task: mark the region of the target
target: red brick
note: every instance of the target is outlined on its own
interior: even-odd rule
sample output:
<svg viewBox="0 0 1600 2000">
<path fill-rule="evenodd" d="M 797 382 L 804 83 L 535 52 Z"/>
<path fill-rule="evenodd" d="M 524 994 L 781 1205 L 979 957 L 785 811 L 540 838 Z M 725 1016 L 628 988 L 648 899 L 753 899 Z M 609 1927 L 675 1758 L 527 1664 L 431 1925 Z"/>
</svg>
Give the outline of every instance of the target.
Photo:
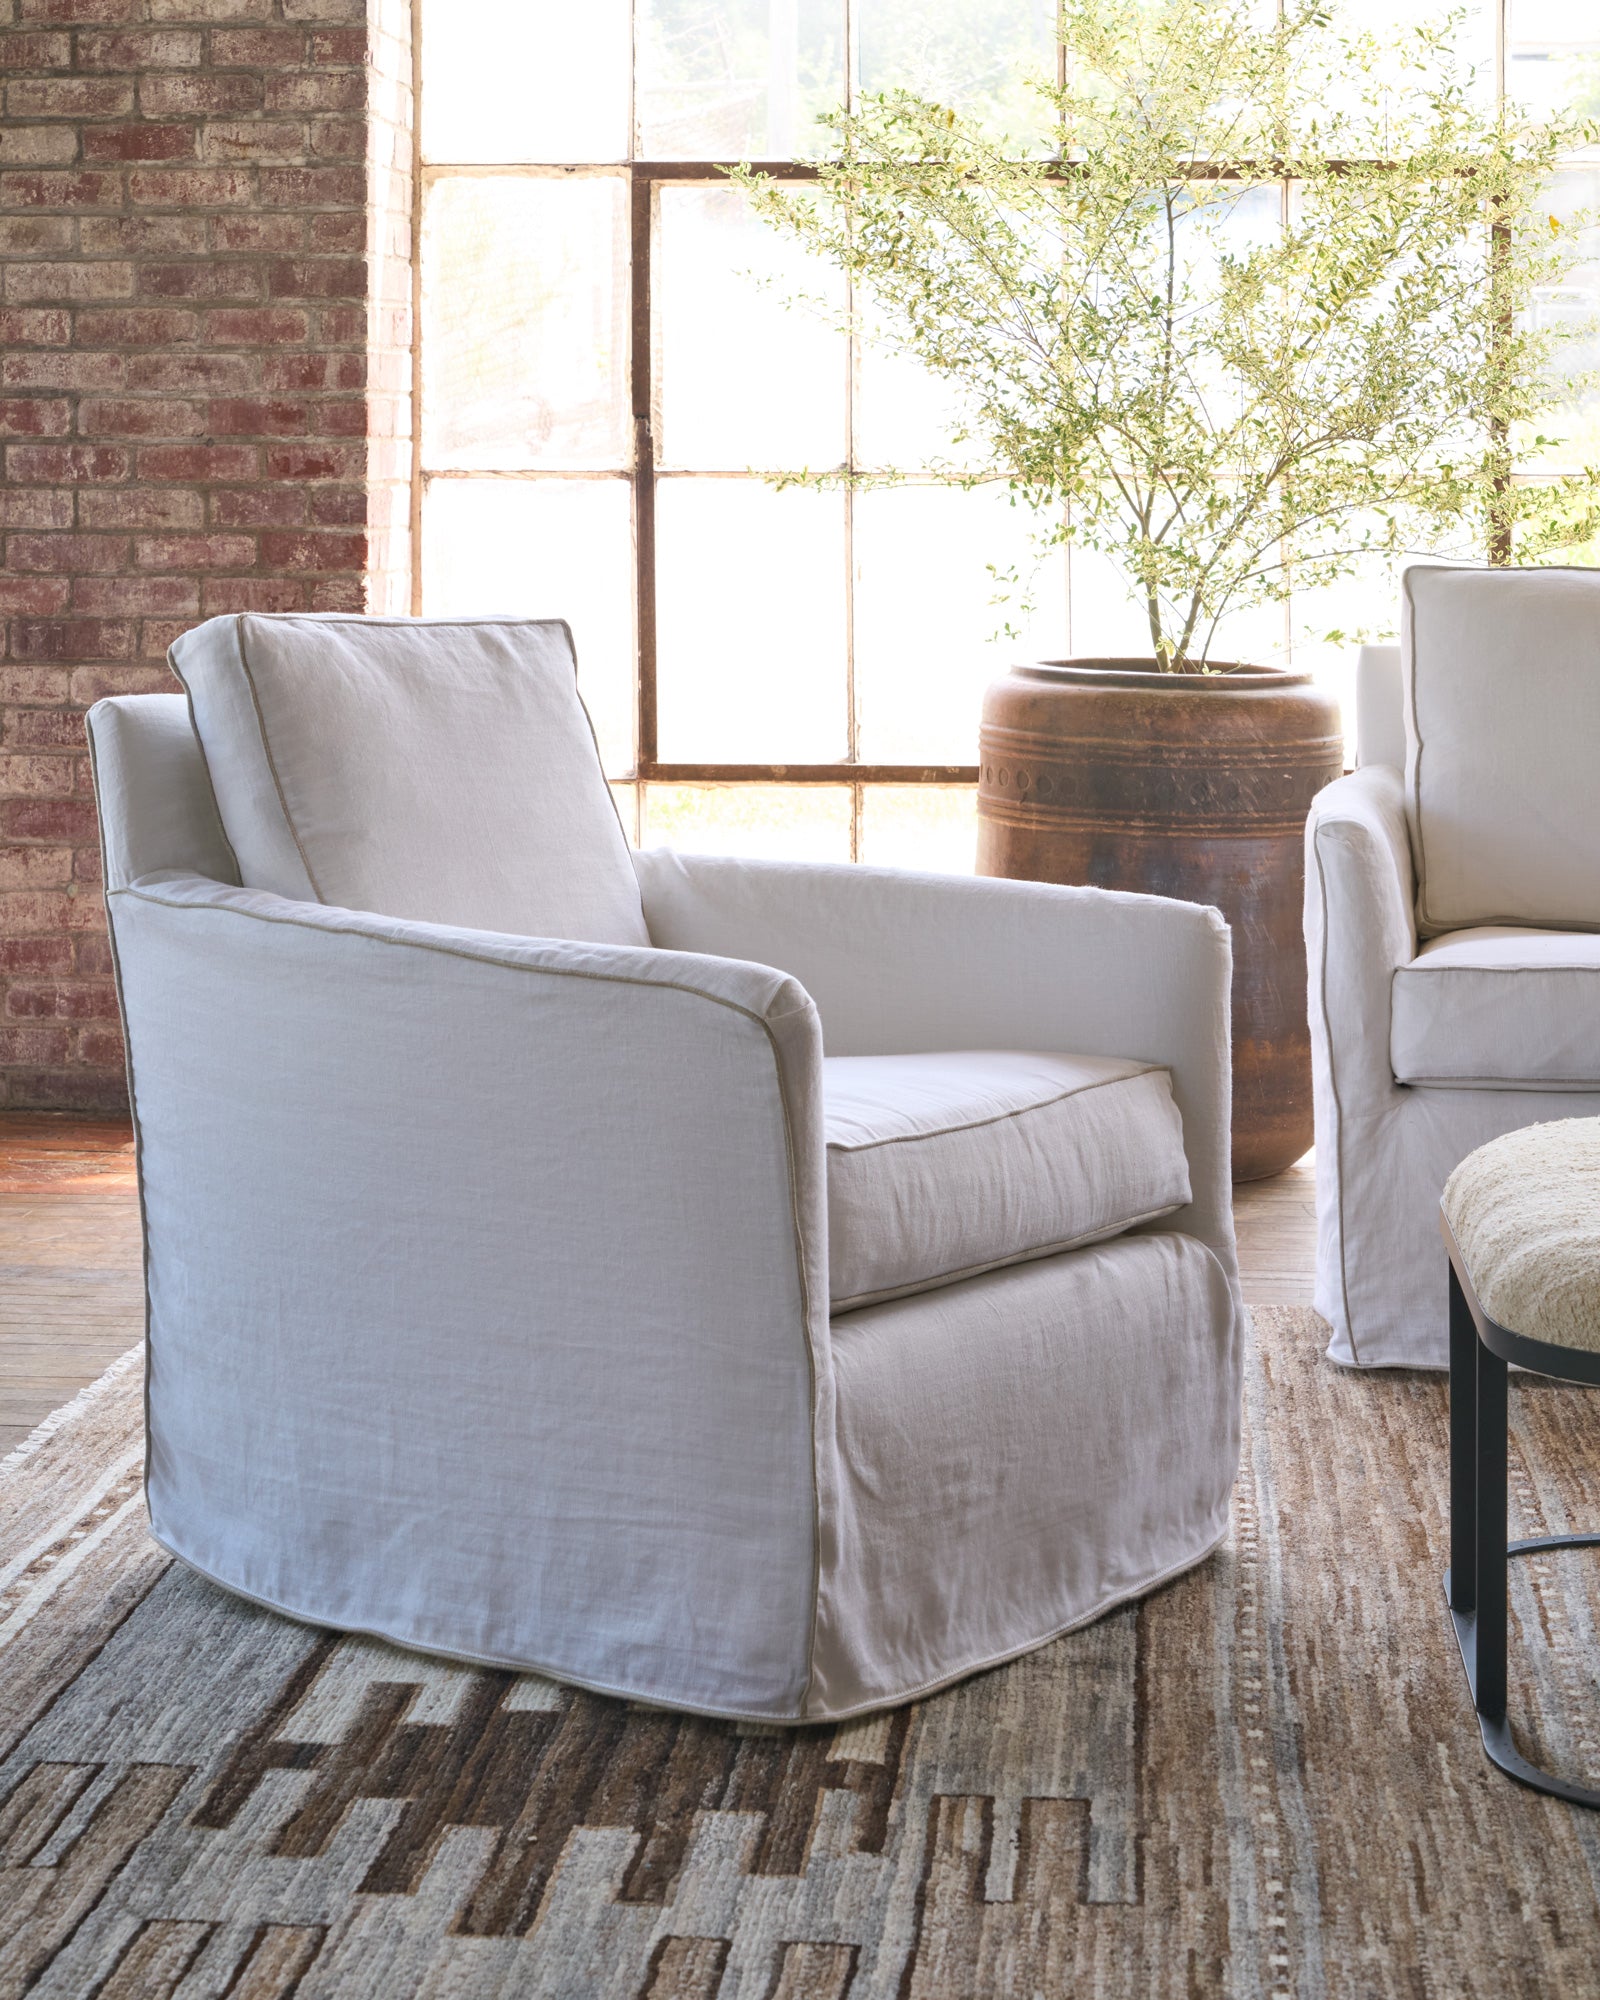
<svg viewBox="0 0 1600 2000">
<path fill-rule="evenodd" d="M 24 846 L 0 846 L 0 890 L 65 888 L 72 878 L 73 849 L 63 846 L 28 845 Z"/>
<path fill-rule="evenodd" d="M 122 175 L 114 172 L 48 172 L 20 170 L 0 173 L 0 206 L 12 209 L 28 207 L 65 208 L 116 208 L 122 201 Z M 4 46 L 4 37 L 0 35 L 0 47 Z"/>
<path fill-rule="evenodd" d="M 71 602 L 74 610 L 93 615 L 165 616 L 192 615 L 199 609 L 199 585 L 193 578 L 140 576 L 88 576 L 72 579 Z"/>
<path fill-rule="evenodd" d="M 263 168 L 260 177 L 260 201 L 265 206 L 283 206 L 301 208 L 364 208 L 367 200 L 366 178 L 362 169 L 357 167 Z"/>
<path fill-rule="evenodd" d="M 127 566 L 128 544 L 125 538 L 65 533 L 19 534 L 8 536 L 7 551 L 10 567 L 22 571 L 70 574 L 76 571 L 98 572 L 113 571 Z"/>
<path fill-rule="evenodd" d="M 272 567 L 285 570 L 334 571 L 363 568 L 366 557 L 365 534 L 355 535 L 332 532 L 304 532 L 269 530 L 261 535 L 261 558 Z"/>
<path fill-rule="evenodd" d="M 136 629 L 129 620 L 81 619 L 18 620 L 13 627 L 11 652 L 18 659 L 75 661 L 90 658 L 121 658 L 133 655 Z"/>
<path fill-rule="evenodd" d="M 201 127 L 199 151 L 202 158 L 212 162 L 246 161 L 279 164 L 296 163 L 305 153 L 304 130 L 300 124 L 287 121 L 214 120 Z"/>
<path fill-rule="evenodd" d="M 266 453 L 266 474 L 272 479 L 318 480 L 325 479 L 344 480 L 361 478 L 365 468 L 365 453 L 357 448 L 327 443 L 269 446 Z"/>
<path fill-rule="evenodd" d="M 71 973 L 74 969 L 73 941 L 69 936 L 52 937 L 19 937 L 0 939 L 0 974 L 28 973 L 44 976 Z"/>
<path fill-rule="evenodd" d="M 0 161 L 8 166 L 35 165 L 61 165 L 72 161 L 77 157 L 78 133 L 70 127 L 57 123 L 34 125 L 7 123 L 0 126 Z"/>
<path fill-rule="evenodd" d="M 8 269 L 6 282 L 9 296 L 21 301 L 96 301 L 130 295 L 134 289 L 134 269 L 128 262 L 81 262 L 15 263 Z"/>
<path fill-rule="evenodd" d="M 317 327 L 317 340 L 322 345 L 330 347 L 358 347 L 365 351 L 367 336 L 367 313 L 364 305 L 326 308 L 320 314 Z"/>
<path fill-rule="evenodd" d="M 203 609 L 207 617 L 240 612 L 282 612 L 308 609 L 306 585 L 298 579 L 262 577 L 205 578 L 203 585 Z"/>
<path fill-rule="evenodd" d="M 6 1013 L 10 1018 L 20 1020 L 115 1020 L 118 1012 L 114 987 L 107 983 L 48 980 L 35 982 L 14 981 L 10 984 L 6 998 Z"/>
<path fill-rule="evenodd" d="M 148 117 L 180 117 L 255 110 L 262 106 L 264 90 L 262 78 L 255 76 L 210 73 L 198 75 L 142 75 L 139 85 L 140 106 Z"/>
<path fill-rule="evenodd" d="M 71 405 L 66 399 L 37 397 L 33 398 L 0 398 L 0 437 L 15 436 L 50 437 L 66 435 L 71 426 Z"/>
<path fill-rule="evenodd" d="M 308 421 L 308 409 L 304 403 L 284 400 L 242 398 L 217 400 L 209 404 L 205 428 L 217 436 L 295 436 L 304 434 Z"/>
<path fill-rule="evenodd" d="M 304 312 L 278 307 L 262 309 L 221 309 L 210 312 L 206 319 L 207 340 L 219 343 L 282 347 L 305 342 L 308 334 L 308 320 Z"/>
<path fill-rule="evenodd" d="M 9 750 L 78 750 L 84 742 L 82 718 L 74 709 L 59 709 L 23 707 L 11 710 L 6 720 L 4 739 Z"/>
<path fill-rule="evenodd" d="M 306 239 L 306 222 L 298 213 L 275 213 L 270 214 L 216 215 L 210 219 L 213 245 L 219 250 L 278 253 L 298 251 Z"/>
<path fill-rule="evenodd" d="M 275 28 L 239 28 L 218 26 L 211 35 L 211 59 L 219 67 L 263 68 L 294 67 L 305 59 L 307 38 L 303 30 Z"/>
<path fill-rule="evenodd" d="M 33 70 L 70 67 L 72 60 L 72 38 L 66 33 L 21 33 L 9 28 L 5 33 L 0 33 L 0 69 Z"/>
<path fill-rule="evenodd" d="M 0 363 L 0 379 L 8 389 L 58 389 L 79 392 L 121 388 L 127 366 L 121 355 L 80 351 L 66 352 L 49 351 L 6 355 Z"/>
<path fill-rule="evenodd" d="M 147 0 L 151 17 L 157 19 L 233 22 L 269 16 L 273 11 L 272 0 Z"/>
<path fill-rule="evenodd" d="M 363 437 L 368 429 L 368 411 L 364 399 L 352 396 L 341 396 L 320 401 L 313 405 L 313 420 L 310 428 L 322 435 L 341 437 Z"/>
<path fill-rule="evenodd" d="M 366 244 L 367 217 L 355 211 L 329 211 L 311 214 L 308 226 L 308 242 L 311 250 L 324 252 L 363 252 Z"/>
<path fill-rule="evenodd" d="M 134 563 L 140 569 L 191 571 L 204 569 L 249 567 L 255 560 L 255 544 L 249 537 L 235 534 L 212 534 L 139 537 L 134 541 Z"/>
<path fill-rule="evenodd" d="M 201 435 L 207 428 L 202 405 L 156 399 L 127 398 L 123 399 L 87 399 L 79 405 L 79 433 L 96 436 L 176 438 Z"/>
<path fill-rule="evenodd" d="M 98 888 L 103 884 L 103 867 L 98 847 L 85 847 L 74 850 L 72 876 L 73 883 L 92 885 Z"/>
<path fill-rule="evenodd" d="M 72 757 L 29 752 L 0 755 L 0 792 L 13 798 L 54 799 L 70 797 L 76 787 Z"/>
<path fill-rule="evenodd" d="M 200 494 L 187 487 L 154 487 L 114 488 L 85 492 L 79 498 L 79 523 L 87 529 L 125 528 L 146 531 L 197 528 L 203 525 L 203 502 Z"/>
<path fill-rule="evenodd" d="M 0 256 L 57 256 L 76 247 L 75 231 L 77 226 L 71 217 L 54 213 L 30 212 L 24 215 L 0 217 Z"/>
<path fill-rule="evenodd" d="M 0 1063 L 64 1065 L 67 1060 L 70 1044 L 70 1030 L 64 1025 L 0 1028 Z M 9 906 L 22 899 L 0 896 L 0 921 L 4 921 Z"/>
<path fill-rule="evenodd" d="M 6 473 L 11 480 L 57 481 L 73 483 L 115 481 L 127 479 L 132 455 L 123 447 L 72 443 L 9 446 L 6 451 Z"/>
<path fill-rule="evenodd" d="M 298 525 L 306 519 L 308 488 L 284 484 L 274 484 L 259 487 L 216 491 L 209 497 L 213 524 L 226 528 Z"/>
<path fill-rule="evenodd" d="M 217 207 L 249 203 L 254 197 L 254 180 L 250 170 L 210 168 L 134 169 L 128 176 L 129 198 L 138 205 L 176 208 Z M 0 197 L 3 193 L 4 177 L 0 175 Z"/>
<path fill-rule="evenodd" d="M 204 53 L 204 37 L 196 28 L 98 32 L 80 31 L 77 37 L 77 64 L 80 69 L 131 72 L 200 66 Z"/>
<path fill-rule="evenodd" d="M 30 308 L 18 310 L 0 309 L 0 345 L 65 345 L 72 339 L 72 315 L 67 310 Z"/>
<path fill-rule="evenodd" d="M 365 259 L 329 257 L 278 260 L 267 265 L 267 287 L 271 297 L 332 298 L 355 298 L 364 295 L 366 283 Z"/>
<path fill-rule="evenodd" d="M 115 1069 L 120 1073 L 124 1059 L 123 1045 L 120 1033 L 112 1027 L 79 1029 L 73 1039 L 73 1055 L 78 1062 L 93 1069 Z M 100 899 L 96 896 L 93 907 L 98 911 L 100 907 Z"/>
<path fill-rule="evenodd" d="M 70 699 L 70 673 L 66 668 L 34 664 L 14 664 L 0 667 L 0 702 L 22 705 L 30 704 L 55 705 Z"/>
<path fill-rule="evenodd" d="M 78 223 L 80 245 L 85 254 L 144 255 L 204 254 L 210 246 L 207 218 L 166 213 L 129 216 L 85 216 Z"/>
<path fill-rule="evenodd" d="M 114 311 L 83 311 L 78 316 L 78 338 L 100 344 L 133 347 L 166 347 L 194 342 L 199 336 L 200 322 L 197 313 L 174 309 L 142 309 L 124 308 Z"/>
<path fill-rule="evenodd" d="M 362 576 L 340 576 L 317 579 L 308 592 L 308 608 L 317 612 L 347 612 L 360 613 L 368 610 L 366 582 Z"/>
<path fill-rule="evenodd" d="M 84 934 L 76 940 L 76 968 L 80 976 L 93 977 L 113 977 L 115 968 L 108 937 Z M 41 966 L 40 971 L 53 969 Z"/>
<path fill-rule="evenodd" d="M 326 119 L 313 122 L 311 130 L 311 152 L 317 159 L 361 159 L 366 151 L 367 129 L 363 121 Z"/>
<path fill-rule="evenodd" d="M 66 579 L 46 576 L 11 577 L 0 575 L 0 613 L 45 615 L 65 608 L 69 601 L 70 585 Z"/>
<path fill-rule="evenodd" d="M 140 478 L 161 481 L 249 480 L 259 475 L 260 452 L 253 446 L 231 444 L 227 445 L 171 444 L 143 446 L 137 454 L 137 473 Z"/>
<path fill-rule="evenodd" d="M 250 389 L 259 385 L 260 367 L 256 356 L 234 352 L 220 354 L 201 351 L 187 354 L 141 354 L 130 359 L 126 381 L 131 390 L 191 391 L 197 393 Z"/>
<path fill-rule="evenodd" d="M 81 666 L 71 674 L 70 700 L 84 708 L 109 695 L 173 692 L 176 686 L 175 679 L 164 665 L 121 665 Z"/>
<path fill-rule="evenodd" d="M 267 78 L 265 101 L 267 111 L 316 113 L 360 111 L 364 106 L 366 95 L 366 76 L 360 71 L 327 70 L 321 73 L 287 72 Z"/>
<path fill-rule="evenodd" d="M 141 651 L 146 661 L 164 661 L 169 649 L 193 624 L 193 617 L 166 621 L 145 619 L 141 633 Z M 173 682 L 163 669 L 147 667 L 146 671 L 163 673 L 165 686 L 170 690 Z"/>
<path fill-rule="evenodd" d="M 0 834 L 16 839 L 63 840 L 73 843 L 96 840 L 99 836 L 92 803 L 61 795 L 54 798 L 28 797 L 0 797 Z"/>
<path fill-rule="evenodd" d="M 142 10 L 141 0 L 16 0 L 18 15 L 24 20 L 46 23 L 91 23 L 97 26 L 110 22 L 136 19 Z"/>
<path fill-rule="evenodd" d="M 20 78 L 6 85 L 6 110 L 11 117 L 48 117 L 91 118 L 123 115 L 133 108 L 135 87 L 131 81 L 119 78 L 54 77 L 50 78 Z"/>
<path fill-rule="evenodd" d="M 145 296 L 165 298 L 230 299 L 253 299 L 261 296 L 262 283 L 259 265 L 234 258 L 213 259 L 200 262 L 141 267 L 139 288 Z"/>
<path fill-rule="evenodd" d="M 72 526 L 73 498 L 71 492 L 37 488 L 13 488 L 9 490 L 0 489 L 0 525 L 9 530 L 42 530 L 66 528 Z"/>
<path fill-rule="evenodd" d="M 195 157 L 195 129 L 190 125 L 141 122 L 122 125 L 88 125 L 82 132 L 83 158 L 89 163 L 167 161 Z"/>
<path fill-rule="evenodd" d="M 309 487 L 311 521 L 317 526 L 341 526 L 364 525 L 367 518 L 367 494 L 364 488 L 355 486 Z"/>
<path fill-rule="evenodd" d="M 358 353 L 336 353 L 300 352 L 268 354 L 262 363 L 262 384 L 263 388 L 296 391 L 339 390 L 359 390 L 365 386 L 365 357 Z"/>
<path fill-rule="evenodd" d="M 364 28 L 315 32 L 310 36 L 308 53 L 311 61 L 321 64 L 338 64 L 361 65 L 367 60 L 367 34 Z"/>
</svg>

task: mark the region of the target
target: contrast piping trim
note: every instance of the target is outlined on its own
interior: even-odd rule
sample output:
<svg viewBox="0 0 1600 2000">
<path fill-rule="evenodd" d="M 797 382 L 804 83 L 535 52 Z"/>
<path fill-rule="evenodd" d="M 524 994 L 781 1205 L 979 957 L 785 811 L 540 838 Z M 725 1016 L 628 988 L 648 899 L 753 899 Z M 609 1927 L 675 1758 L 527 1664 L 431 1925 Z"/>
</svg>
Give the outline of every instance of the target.
<svg viewBox="0 0 1600 2000">
<path fill-rule="evenodd" d="M 1324 825 L 1320 820 L 1314 828 L 1312 845 L 1317 868 L 1322 927 L 1319 981 L 1323 1034 L 1326 1046 L 1330 1092 L 1334 1105 L 1335 1131 L 1334 1140 L 1341 1297 L 1345 1315 L 1345 1329 L 1354 1365 L 1363 1367 L 1350 1301 L 1348 1282 L 1345 1200 L 1344 1115 L 1338 1086 L 1333 1034 L 1329 1022 L 1328 999 L 1328 952 L 1329 908 L 1321 837 Z"/>
<path fill-rule="evenodd" d="M 634 1686 L 610 1683 L 524 1658 L 432 1646 L 375 1624 L 338 1625 L 222 1578 L 182 1552 L 152 1524 L 148 1532 L 158 1545 L 187 1567 L 237 1597 L 311 1628 L 376 1638 L 410 1652 L 479 1666 L 537 1675 L 562 1685 L 690 1714 L 795 1727 L 842 1721 L 864 1714 L 901 1707 L 986 1670 L 1018 1658 L 1095 1621 L 1118 1606 L 1145 1595 L 1201 1563 L 1228 1537 L 1226 1517 L 1223 1526 L 1198 1548 L 1151 1577 L 1114 1592 L 1062 1624 L 994 1654 L 977 1658 L 930 1680 L 844 1708 L 810 1712 L 804 1703 L 795 1712 L 710 1706 Z"/>
<path fill-rule="evenodd" d="M 1483 1076 L 1400 1076 L 1397 1072 L 1395 1082 L 1409 1088 L 1430 1089 L 1434 1088 L 1488 1090 L 1496 1090 L 1510 1093 L 1523 1092 L 1534 1094 L 1585 1094 L 1600 1092 L 1600 1079 L 1592 1075 L 1582 1078 L 1514 1078 Z"/>
<path fill-rule="evenodd" d="M 317 879 L 288 805 L 283 785 L 271 747 L 255 678 L 249 662 L 245 640 L 245 614 L 239 614 L 235 621 L 237 645 L 241 667 L 256 715 L 262 748 L 274 785 L 284 820 L 293 840 L 317 902 L 325 905 L 327 900 Z"/>
<path fill-rule="evenodd" d="M 149 1513 L 151 1337 L 150 1246 L 144 1163 L 144 1147 L 135 1080 L 133 1043 L 128 1014 L 112 899 L 125 890 L 112 890 L 106 868 L 106 841 L 96 742 L 92 725 L 87 730 L 102 865 L 103 895 L 113 967 L 113 976 L 124 1040 L 126 1084 L 135 1144 L 136 1187 L 139 1201 L 141 1249 L 141 1279 L 144 1308 L 142 1406 L 144 1433 L 141 1490 Z"/>
<path fill-rule="evenodd" d="M 857 1142 L 828 1140 L 827 1150 L 853 1154 L 901 1143 L 915 1143 L 977 1130 L 1044 1111 L 1075 1096 L 1096 1089 L 1129 1082 L 1138 1077 L 1155 1073 L 1171 1074 L 1162 1065 L 1145 1064 L 1131 1068 L 1124 1075 L 1094 1079 L 1072 1085 L 1049 1097 L 983 1118 L 967 1120 L 956 1124 Z"/>
<path fill-rule="evenodd" d="M 680 981 L 644 979 L 572 968 L 522 964 L 502 957 L 416 939 L 391 938 L 371 930 L 321 924 L 213 903 L 198 904 L 157 896 L 148 890 L 127 886 L 107 892 L 108 912 L 111 894 L 130 897 L 170 910 L 230 916 L 310 931 L 321 936 L 356 936 L 375 943 L 431 952 L 508 971 L 675 991 L 716 1004 L 755 1023 L 764 1032 L 773 1061 L 784 1131 L 792 1234 L 802 1318 L 802 1334 L 808 1369 L 809 1445 L 811 1460 L 811 1531 L 813 1572 L 808 1625 L 807 1669 L 799 1711 L 803 1717 L 815 1675 L 821 1563 L 820 1497 L 817 1440 L 818 1361 L 813 1336 L 813 1303 L 807 1275 L 792 1114 L 781 1053 L 769 1019 L 734 1001 Z M 148 1230 L 144 1227 L 142 1153 L 137 1151 L 145 1258 L 146 1346 L 149 1336 Z M 149 1424 L 149 1372 L 147 1368 L 145 1390 L 146 1438 L 146 1484 L 148 1480 Z M 792 1007 L 774 1018 L 785 1020 L 804 1009 Z M 132 1060 L 130 1039 L 128 1063 L 132 1104 Z"/>
<path fill-rule="evenodd" d="M 1139 1215 L 1069 1238 L 1035 1246 L 998 1258 L 954 1269 L 908 1284 L 876 1292 L 857 1294 L 831 1304 L 834 1317 L 862 1308 L 921 1294 L 990 1272 L 1010 1268 L 1109 1241 L 1151 1222 L 1174 1214 L 1191 1204 L 1191 1200 L 1171 1203 Z"/>
<path fill-rule="evenodd" d="M 224 846 L 231 860 L 236 884 L 243 882 L 237 854 L 223 821 L 210 766 L 197 724 L 192 691 L 174 659 L 175 647 L 169 647 L 167 657 L 169 669 L 178 681 L 183 691 L 191 730 L 205 775 L 214 818 Z"/>
</svg>

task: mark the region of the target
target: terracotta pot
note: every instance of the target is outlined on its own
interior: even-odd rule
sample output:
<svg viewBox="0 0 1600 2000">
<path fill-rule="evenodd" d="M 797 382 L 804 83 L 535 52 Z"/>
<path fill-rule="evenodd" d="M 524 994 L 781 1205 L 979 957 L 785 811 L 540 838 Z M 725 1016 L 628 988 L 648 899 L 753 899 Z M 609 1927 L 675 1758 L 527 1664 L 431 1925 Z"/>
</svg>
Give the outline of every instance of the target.
<svg viewBox="0 0 1600 2000">
<path fill-rule="evenodd" d="M 1344 768 L 1338 706 L 1303 674 L 1232 664 L 1206 673 L 1162 674 L 1152 659 L 1084 660 L 1018 667 L 991 686 L 986 696 L 980 753 L 978 869 L 984 874 L 1159 894 L 1219 906 L 1233 932 L 1233 1177 L 1248 1181 L 1280 1171 L 1308 1150 L 1313 1135 L 1303 919 L 1303 829 L 1311 799 Z"/>
</svg>

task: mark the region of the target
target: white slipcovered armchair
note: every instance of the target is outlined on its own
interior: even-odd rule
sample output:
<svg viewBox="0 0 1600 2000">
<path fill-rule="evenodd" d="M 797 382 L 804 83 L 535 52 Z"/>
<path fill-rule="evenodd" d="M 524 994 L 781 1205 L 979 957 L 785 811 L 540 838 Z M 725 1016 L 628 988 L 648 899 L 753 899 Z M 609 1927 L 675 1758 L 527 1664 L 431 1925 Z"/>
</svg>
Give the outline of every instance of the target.
<svg viewBox="0 0 1600 2000">
<path fill-rule="evenodd" d="M 1359 671 L 1357 768 L 1318 795 L 1307 825 L 1306 913 L 1314 1078 L 1318 1235 L 1316 1308 L 1334 1329 L 1328 1353 L 1347 1365 L 1448 1365 L 1447 1268 L 1437 1221 L 1441 1190 L 1456 1164 L 1489 1139 L 1533 1123 L 1600 1110 L 1600 571 L 1417 568 L 1403 578 L 1401 648 L 1366 648 Z"/>
<path fill-rule="evenodd" d="M 188 694 L 102 701 L 90 720 L 141 1173 L 148 1280 L 148 1504 L 156 1537 L 213 1580 L 298 1618 L 690 1709 L 779 1722 L 819 1720 L 898 1701 L 1027 1649 L 1196 1563 L 1224 1532 L 1237 1453 L 1240 1328 L 1228 1171 L 1228 934 L 1214 910 L 1040 885 L 628 852 L 605 787 L 560 623 L 243 617 L 212 620 L 173 648 Z"/>
</svg>

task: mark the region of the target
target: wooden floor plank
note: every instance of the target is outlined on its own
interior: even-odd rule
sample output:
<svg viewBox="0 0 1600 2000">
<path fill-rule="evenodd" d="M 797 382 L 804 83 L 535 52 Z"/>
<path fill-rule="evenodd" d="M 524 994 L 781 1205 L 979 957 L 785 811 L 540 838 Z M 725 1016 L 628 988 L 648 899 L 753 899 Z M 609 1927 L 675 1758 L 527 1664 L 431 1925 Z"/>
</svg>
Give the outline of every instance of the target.
<svg viewBox="0 0 1600 2000">
<path fill-rule="evenodd" d="M 124 1124 L 39 1115 L 0 1113 L 0 1455 L 16 1446 L 32 1427 L 78 1392 L 142 1336 L 143 1310 L 140 1236 L 131 1129 Z M 1311 1302 L 1315 1240 L 1314 1165 L 1310 1156 L 1283 1175 L 1235 1190 L 1235 1209 L 1245 1296 L 1262 1304 Z"/>
</svg>

